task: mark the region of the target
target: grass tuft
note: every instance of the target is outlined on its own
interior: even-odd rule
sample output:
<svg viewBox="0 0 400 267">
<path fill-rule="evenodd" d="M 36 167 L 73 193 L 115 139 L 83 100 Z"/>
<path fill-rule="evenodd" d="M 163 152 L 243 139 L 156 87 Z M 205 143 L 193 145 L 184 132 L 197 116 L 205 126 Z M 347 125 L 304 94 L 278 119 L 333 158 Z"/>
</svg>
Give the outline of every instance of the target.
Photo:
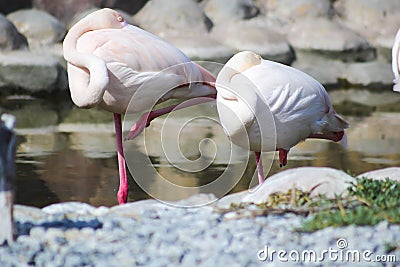
<svg viewBox="0 0 400 267">
<path fill-rule="evenodd" d="M 307 232 L 311 232 L 331 226 L 336 227 L 351 225 L 375 225 L 381 221 L 385 220 L 392 224 L 400 224 L 400 183 L 396 181 L 388 179 L 382 180 L 376 180 L 365 178 L 358 178 L 355 182 L 351 183 L 347 190 L 348 197 L 340 197 L 331 200 L 327 200 L 325 204 L 329 203 L 336 207 L 329 210 L 324 210 L 318 211 L 303 223 L 302 228 L 298 231 Z"/>
</svg>

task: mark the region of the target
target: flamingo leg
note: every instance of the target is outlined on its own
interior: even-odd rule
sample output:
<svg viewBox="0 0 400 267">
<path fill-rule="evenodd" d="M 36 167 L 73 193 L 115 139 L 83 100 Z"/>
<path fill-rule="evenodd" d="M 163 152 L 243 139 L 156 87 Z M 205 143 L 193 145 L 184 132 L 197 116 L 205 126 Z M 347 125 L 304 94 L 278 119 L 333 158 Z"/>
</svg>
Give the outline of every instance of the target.
<svg viewBox="0 0 400 267">
<path fill-rule="evenodd" d="M 211 101 L 216 99 L 216 95 L 209 95 L 209 96 L 190 99 L 180 104 L 178 104 L 144 113 L 132 127 L 124 140 L 132 140 L 142 132 L 144 128 L 148 127 L 153 119 L 171 112 L 171 111 L 178 110 L 188 107 L 203 103 Z"/>
<path fill-rule="evenodd" d="M 118 114 L 114 113 L 114 123 L 115 127 L 116 137 L 118 156 L 119 175 L 120 181 L 117 196 L 119 204 L 122 204 L 127 203 L 129 186 L 128 183 L 126 170 L 125 159 L 123 150 L 122 139 L 122 127 L 121 114 Z"/>
<path fill-rule="evenodd" d="M 286 166 L 287 162 L 287 158 L 289 150 L 283 149 L 279 149 L 279 155 L 280 167 Z"/>
<path fill-rule="evenodd" d="M 255 152 L 256 163 L 257 165 L 258 176 L 259 184 L 262 184 L 264 182 L 264 178 L 263 169 L 261 158 L 261 152 Z"/>
</svg>

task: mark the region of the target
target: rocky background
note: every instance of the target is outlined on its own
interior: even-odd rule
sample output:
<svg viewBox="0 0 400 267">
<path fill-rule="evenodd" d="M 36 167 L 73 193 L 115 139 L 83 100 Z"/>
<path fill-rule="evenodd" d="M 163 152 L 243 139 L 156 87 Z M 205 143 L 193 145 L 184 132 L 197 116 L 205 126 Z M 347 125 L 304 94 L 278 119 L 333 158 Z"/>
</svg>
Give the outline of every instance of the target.
<svg viewBox="0 0 400 267">
<path fill-rule="evenodd" d="M 396 0 L 217 0 L 196 1 L 192 0 L 66 0 L 16 0 L 12 1 L 0 0 L 0 94 L 12 92 L 16 89 L 32 92 L 68 90 L 65 63 L 62 57 L 61 43 L 69 27 L 80 18 L 89 12 L 102 7 L 109 7 L 122 11 L 128 21 L 160 36 L 178 47 L 194 60 L 209 60 L 223 63 L 237 51 L 252 50 L 266 58 L 292 65 L 310 74 L 327 86 L 358 86 L 378 88 L 388 87 L 393 83 L 390 62 L 391 49 L 395 34 L 400 25 L 400 1 Z"/>
</svg>

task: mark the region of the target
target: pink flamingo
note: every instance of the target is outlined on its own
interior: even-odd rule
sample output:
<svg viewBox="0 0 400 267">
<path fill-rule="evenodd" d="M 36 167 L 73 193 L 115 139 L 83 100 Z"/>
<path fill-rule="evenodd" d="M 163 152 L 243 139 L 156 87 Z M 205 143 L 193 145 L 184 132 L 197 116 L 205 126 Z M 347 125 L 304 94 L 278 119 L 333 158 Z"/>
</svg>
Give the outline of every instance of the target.
<svg viewBox="0 0 400 267">
<path fill-rule="evenodd" d="M 237 145 L 255 151 L 258 173 L 259 183 L 262 183 L 264 179 L 260 157 L 260 152 L 279 150 L 280 166 L 287 165 L 287 156 L 290 148 L 307 138 L 317 138 L 331 140 L 337 142 L 341 140 L 345 143 L 346 139 L 344 129 L 348 127 L 348 123 L 341 118 L 334 110 L 327 93 L 320 83 L 308 75 L 294 68 L 278 63 L 262 59 L 259 55 L 249 51 L 243 51 L 233 56 L 224 66 L 217 76 L 216 85 L 217 93 L 217 105 L 220 121 L 231 141 Z"/>
<path fill-rule="evenodd" d="M 114 117 L 118 154 L 118 159 L 120 183 L 117 197 L 120 204 L 127 202 L 128 194 L 128 185 L 125 161 L 122 143 L 122 134 L 121 115 L 126 113 L 131 99 L 140 86 L 152 78 L 152 88 L 146 88 L 145 98 L 140 99 L 141 105 L 130 110 L 135 112 L 147 110 L 157 103 L 173 98 L 185 99 L 194 98 L 178 108 L 205 102 L 204 98 L 195 98 L 198 97 L 207 96 L 214 100 L 216 92 L 213 85 L 215 77 L 202 67 L 192 62 L 179 50 L 170 44 L 155 36 L 137 27 L 127 24 L 122 16 L 117 12 L 111 9 L 105 8 L 88 15 L 75 24 L 69 31 L 64 40 L 63 45 L 64 57 L 68 63 L 68 74 L 71 97 L 74 103 L 81 108 L 90 108 L 97 106 L 114 113 Z M 172 111 L 176 106 L 165 108 L 144 113 L 133 127 L 127 137 L 129 139 L 134 138 L 149 124 L 152 119 Z M 174 68 L 171 75 L 159 75 L 162 70 L 184 63 L 184 68 Z M 193 81 L 197 82 L 197 86 L 193 86 Z M 170 91 L 171 87 L 176 89 Z"/>
</svg>

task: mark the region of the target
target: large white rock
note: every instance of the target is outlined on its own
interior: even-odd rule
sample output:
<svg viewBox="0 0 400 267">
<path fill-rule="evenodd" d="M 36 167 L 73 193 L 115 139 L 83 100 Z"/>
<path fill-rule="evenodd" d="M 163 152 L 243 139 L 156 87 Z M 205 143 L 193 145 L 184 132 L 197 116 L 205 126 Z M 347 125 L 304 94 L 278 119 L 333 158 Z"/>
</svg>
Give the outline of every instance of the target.
<svg viewBox="0 0 400 267">
<path fill-rule="evenodd" d="M 369 86 L 384 85 L 391 85 L 393 80 L 393 75 L 390 63 L 385 62 L 381 61 L 372 61 L 370 62 L 366 62 L 352 63 L 347 65 L 342 77 L 340 78 L 347 80 L 347 82 L 353 85 Z"/>
<path fill-rule="evenodd" d="M 153 33 L 171 43 L 179 48 L 189 57 L 196 60 L 200 59 L 205 60 L 214 60 L 224 62 L 233 55 L 233 51 L 229 48 L 212 39 L 209 35 L 209 31 L 212 26 L 212 22 L 205 14 L 196 2 L 192 0 L 177 0 L 173 1 L 161 0 L 152 0 L 147 3 L 134 17 L 135 22 L 144 29 Z"/>
<path fill-rule="evenodd" d="M 54 17 L 48 13 L 40 10 L 32 9 L 25 9 L 13 12 L 7 15 L 8 19 L 13 22 L 20 32 L 26 36 L 30 45 L 46 45 L 51 44 L 62 41 L 66 33 L 66 29 L 64 24 Z"/>
<path fill-rule="evenodd" d="M 271 60 L 282 62 L 287 64 L 291 63 L 294 57 L 293 53 L 284 35 L 277 32 L 267 25 L 250 21 L 229 21 L 215 25 L 211 34 L 217 40 L 237 52 L 239 51 L 248 50 L 256 52 L 265 58 Z"/>
<path fill-rule="evenodd" d="M 348 61 L 359 60 L 364 61 L 368 61 L 375 58 L 375 54 L 374 50 L 366 40 L 358 34 L 351 30 L 333 21 L 326 18 L 304 18 L 306 19 L 299 20 L 291 27 L 288 33 L 288 39 L 291 45 L 296 49 L 301 50 L 318 52 L 326 54 L 336 57 L 344 57 L 343 60 Z M 344 55 L 343 52 L 350 52 Z"/>
<path fill-rule="evenodd" d="M 400 1 L 396 0 L 339 0 L 334 2 L 334 6 L 337 14 L 338 14 L 337 18 L 348 27 L 356 31 L 366 38 L 376 47 L 380 48 L 378 52 L 384 56 L 390 61 L 390 50 L 394 40 L 397 31 L 400 25 L 400 18 L 399 14 L 400 6 Z"/>
<path fill-rule="evenodd" d="M 389 167 L 383 169 L 375 170 L 363 173 L 357 176 L 357 177 L 361 178 L 363 177 L 372 179 L 381 180 L 388 178 L 392 180 L 396 180 L 396 181 L 400 182 L 400 167 Z"/>
<path fill-rule="evenodd" d="M 306 192 L 314 189 L 311 194 L 311 196 L 315 196 L 319 194 L 324 194 L 330 198 L 345 192 L 350 182 L 354 181 L 354 178 L 343 172 L 335 169 L 323 167 L 301 167 L 280 172 L 266 179 L 266 181 L 259 187 L 255 188 L 253 192 L 249 192 L 242 200 L 242 202 L 249 202 L 258 204 L 267 202 L 270 194 L 278 192 L 286 193 L 290 189 L 296 188 Z"/>
<path fill-rule="evenodd" d="M 204 10 L 208 17 L 215 23 L 223 23 L 226 21 L 249 19 L 255 17 L 259 12 L 258 8 L 252 0 L 207 0 L 202 2 L 204 7 Z"/>
<path fill-rule="evenodd" d="M 296 55 L 296 61 L 291 65 L 307 73 L 325 85 L 333 85 L 337 84 L 341 81 L 345 81 L 349 84 L 356 86 L 374 87 L 374 88 L 392 85 L 393 77 L 390 64 L 380 60 L 376 60 L 365 62 L 343 62 L 340 57 L 349 59 L 357 57 L 363 57 L 363 53 L 359 53 L 358 56 L 350 51 L 346 53 L 337 52 L 333 52 L 328 56 L 316 53 L 299 51 Z M 335 60 L 332 56 L 336 54 L 337 56 Z"/>
<path fill-rule="evenodd" d="M 294 1 L 290 0 L 258 0 L 258 5 L 270 16 L 280 20 L 280 21 L 288 23 L 292 23 L 299 19 L 306 17 L 324 17 L 328 16 L 332 12 L 330 0 L 298 0 Z"/>
</svg>

